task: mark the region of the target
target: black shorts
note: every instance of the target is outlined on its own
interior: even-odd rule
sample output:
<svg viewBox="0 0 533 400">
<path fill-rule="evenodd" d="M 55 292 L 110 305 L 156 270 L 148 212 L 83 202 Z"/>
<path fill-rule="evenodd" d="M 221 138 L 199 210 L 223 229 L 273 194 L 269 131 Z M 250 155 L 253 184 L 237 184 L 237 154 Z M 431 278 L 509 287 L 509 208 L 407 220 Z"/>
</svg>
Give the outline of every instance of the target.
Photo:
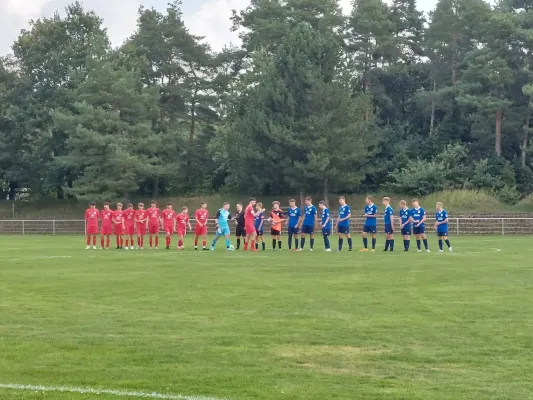
<svg viewBox="0 0 533 400">
<path fill-rule="evenodd" d="M 281 230 L 279 230 L 271 229 L 271 235 L 274 236 L 280 236 L 281 234 Z"/>
<path fill-rule="evenodd" d="M 236 229 L 236 236 L 239 237 L 246 236 L 245 227 L 243 226 L 237 226 Z"/>
</svg>

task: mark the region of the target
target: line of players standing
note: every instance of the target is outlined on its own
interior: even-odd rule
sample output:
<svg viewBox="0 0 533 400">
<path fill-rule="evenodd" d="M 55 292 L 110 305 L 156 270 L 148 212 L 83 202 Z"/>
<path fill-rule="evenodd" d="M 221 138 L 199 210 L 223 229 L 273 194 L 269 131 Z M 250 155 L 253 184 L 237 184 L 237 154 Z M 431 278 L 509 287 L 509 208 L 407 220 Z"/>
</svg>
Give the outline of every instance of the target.
<svg viewBox="0 0 533 400">
<path fill-rule="evenodd" d="M 166 249 L 170 248 L 172 233 L 178 233 L 178 250 L 184 250 L 184 237 L 188 229 L 192 230 L 188 215 L 188 208 L 184 206 L 179 214 L 174 211 L 171 203 L 161 212 L 157 207 L 157 203 L 153 200 L 149 209 L 145 210 L 143 202 L 138 204 L 138 209 L 134 210 L 131 202 L 124 211 L 120 202 L 115 211 L 111 210 L 109 203 L 105 203 L 102 211 L 97 210 L 95 203 L 91 203 L 85 214 L 87 230 L 87 245 L 86 249 L 90 249 L 91 241 L 95 250 L 98 231 L 98 222 L 101 221 L 100 238 L 100 249 L 110 248 L 110 234 L 115 233 L 117 249 L 134 249 L 134 234 L 137 234 L 137 249 L 144 249 L 144 237 L 148 231 L 150 248 L 158 248 L 160 226 L 166 234 Z M 286 224 L 288 236 L 288 249 L 292 250 L 293 238 L 295 251 L 303 251 L 309 234 L 310 252 L 314 247 L 314 231 L 318 223 L 317 209 L 312 203 L 312 198 L 306 197 L 303 216 L 294 199 L 289 200 L 289 206 L 286 219 L 278 201 L 274 202 L 268 220 L 271 224 L 272 249 L 281 249 L 282 221 Z M 265 251 L 264 233 L 265 209 L 253 197 L 244 211 L 242 204 L 237 204 L 237 213 L 233 218 L 236 224 L 237 250 L 240 250 L 241 239 L 244 239 L 244 250 L 258 251 L 260 241 Z M 404 251 L 409 251 L 411 232 L 416 235 L 417 251 L 421 252 L 421 241 L 427 252 L 430 252 L 425 231 L 426 215 L 424 209 L 419 206 L 418 199 L 413 199 L 413 209 L 408 209 L 405 200 L 400 201 L 399 223 L 404 245 Z M 366 220 L 363 229 L 363 245 L 362 252 L 375 251 L 377 227 L 377 208 L 371 196 L 367 196 L 365 208 Z M 342 251 L 345 238 L 350 252 L 353 248 L 350 227 L 351 210 L 342 195 L 339 199 L 338 218 L 335 225 L 339 236 L 337 251 Z M 199 238 L 202 238 L 202 249 L 207 251 L 207 222 L 209 214 L 207 205 L 204 201 L 195 213 L 195 249 L 198 249 Z M 217 232 L 211 246 L 213 251 L 219 237 L 226 236 L 226 246 L 228 250 L 234 250 L 229 241 L 228 221 L 231 217 L 228 202 L 216 214 Z M 448 238 L 448 215 L 439 201 L 436 207 L 436 221 L 435 226 L 439 239 L 439 252 L 443 251 L 443 241 L 447 244 L 449 251 L 453 251 Z M 394 212 L 390 204 L 390 198 L 386 197 L 381 200 L 385 207 L 384 218 L 386 239 L 384 251 L 394 251 Z M 320 201 L 319 206 L 322 212 L 320 225 L 326 251 L 331 251 L 329 237 L 332 233 L 333 221 L 325 201 Z M 367 237 L 370 233 L 372 241 L 370 251 Z"/>
</svg>

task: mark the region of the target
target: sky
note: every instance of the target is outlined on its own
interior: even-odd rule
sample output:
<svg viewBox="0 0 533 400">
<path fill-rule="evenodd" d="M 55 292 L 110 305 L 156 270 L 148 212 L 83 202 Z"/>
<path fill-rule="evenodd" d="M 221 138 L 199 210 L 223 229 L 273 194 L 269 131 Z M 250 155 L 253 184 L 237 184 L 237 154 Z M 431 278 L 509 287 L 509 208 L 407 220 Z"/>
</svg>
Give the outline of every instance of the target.
<svg viewBox="0 0 533 400">
<path fill-rule="evenodd" d="M 204 36 L 214 50 L 220 50 L 224 45 L 233 43 L 238 45 L 239 41 L 236 33 L 229 32 L 231 24 L 229 20 L 232 9 L 242 10 L 248 5 L 250 0 L 182 0 L 183 17 L 187 26 L 192 33 L 200 36 Z M 75 0 L 0 0 L 0 55 L 11 53 L 11 45 L 22 29 L 27 28 L 30 20 L 45 16 L 50 17 L 56 10 L 63 11 L 66 5 Z M 134 32 L 136 23 L 137 9 L 141 4 L 148 8 L 153 7 L 160 10 L 164 10 L 169 0 L 82 0 L 84 7 L 93 10 L 102 17 L 110 38 L 114 45 L 119 45 Z M 429 12 L 437 0 L 419 0 L 419 9 Z M 349 13 L 351 0 L 340 0 L 344 11 Z"/>
</svg>

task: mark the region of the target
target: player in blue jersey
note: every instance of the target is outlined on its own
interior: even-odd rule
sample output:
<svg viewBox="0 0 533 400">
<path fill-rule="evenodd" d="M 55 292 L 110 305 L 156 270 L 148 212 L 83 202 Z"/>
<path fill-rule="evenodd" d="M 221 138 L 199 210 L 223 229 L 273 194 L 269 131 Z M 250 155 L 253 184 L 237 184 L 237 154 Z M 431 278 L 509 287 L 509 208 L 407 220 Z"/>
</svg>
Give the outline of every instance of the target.
<svg viewBox="0 0 533 400">
<path fill-rule="evenodd" d="M 361 252 L 368 252 L 368 241 L 367 236 L 369 232 L 372 236 L 372 251 L 375 251 L 376 242 L 377 222 L 377 206 L 373 202 L 372 196 L 367 196 L 366 199 L 365 214 L 366 220 L 363 229 L 362 238 L 363 236 L 363 249 L 361 249 Z"/>
<path fill-rule="evenodd" d="M 299 246 L 299 241 L 298 237 L 299 233 L 299 227 L 302 219 L 301 212 L 300 208 L 296 206 L 296 202 L 294 199 L 290 199 L 289 202 L 288 217 L 286 221 L 286 224 L 288 236 L 288 248 L 290 252 L 292 249 L 292 240 L 294 236 L 295 250 L 298 250 Z"/>
<path fill-rule="evenodd" d="M 257 237 L 255 245 L 256 249 L 260 248 L 259 247 L 260 240 L 262 245 L 262 250 L 265 251 L 266 247 L 264 240 L 264 211 L 262 205 L 259 201 L 256 205 L 256 214 L 254 220 L 254 224 L 256 231 Z"/>
<path fill-rule="evenodd" d="M 324 240 L 325 252 L 331 252 L 329 237 L 331 235 L 332 227 L 332 223 L 330 213 L 324 200 L 319 202 L 319 207 L 322 211 L 321 220 L 321 227 Z"/>
<path fill-rule="evenodd" d="M 407 204 L 405 200 L 401 200 L 400 202 L 399 221 L 401 232 L 403 239 L 404 247 L 404 251 L 409 251 L 410 244 L 411 228 L 411 210 L 407 208 Z"/>
<path fill-rule="evenodd" d="M 439 248 L 439 252 L 443 253 L 443 239 L 446 244 L 450 252 L 452 252 L 451 242 L 448 239 L 448 215 L 447 211 L 443 209 L 443 205 L 440 201 L 436 205 L 436 219 L 435 228 L 437 231 Z"/>
<path fill-rule="evenodd" d="M 421 252 L 421 240 L 423 241 L 426 251 L 430 252 L 428 243 L 425 231 L 425 223 L 427 216 L 424 209 L 420 207 L 418 199 L 414 198 L 412 201 L 413 208 L 411 210 L 411 221 L 413 224 L 413 233 L 415 234 L 417 246 L 417 252 Z"/>
<path fill-rule="evenodd" d="M 352 251 L 352 240 L 350 234 L 350 225 L 351 211 L 350 207 L 346 204 L 345 197 L 341 196 L 339 199 L 339 215 L 337 223 L 337 230 L 339 238 L 338 241 L 338 247 L 337 251 L 342 251 L 344 237 L 346 238 L 349 246 L 349 251 Z"/>
<path fill-rule="evenodd" d="M 302 251 L 304 248 L 306 235 L 310 235 L 310 251 L 313 251 L 314 243 L 314 230 L 317 223 L 317 211 L 316 207 L 312 204 L 312 200 L 310 197 L 306 197 L 305 200 L 304 214 L 303 218 L 301 240 L 301 248 L 296 251 Z"/>
<path fill-rule="evenodd" d="M 231 219 L 231 215 L 229 211 L 230 205 L 228 202 L 224 203 L 222 208 L 217 211 L 216 216 L 216 233 L 213 239 L 212 244 L 210 250 L 214 251 L 217 242 L 220 237 L 224 236 L 226 240 L 226 248 L 229 252 L 233 250 L 230 240 L 230 230 L 228 221 Z"/>
<path fill-rule="evenodd" d="M 382 204 L 385 206 L 384 215 L 384 222 L 386 238 L 385 246 L 384 251 L 394 251 L 394 211 L 390 204 L 390 198 L 385 196 L 382 200 Z"/>
</svg>

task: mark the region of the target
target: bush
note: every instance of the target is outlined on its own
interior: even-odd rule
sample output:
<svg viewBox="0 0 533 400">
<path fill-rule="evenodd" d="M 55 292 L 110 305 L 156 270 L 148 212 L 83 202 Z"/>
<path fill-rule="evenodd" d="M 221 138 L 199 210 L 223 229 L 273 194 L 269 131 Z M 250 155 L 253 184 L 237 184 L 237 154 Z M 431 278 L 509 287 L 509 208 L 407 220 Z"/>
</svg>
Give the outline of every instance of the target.
<svg viewBox="0 0 533 400">
<path fill-rule="evenodd" d="M 490 211 L 501 210 L 505 208 L 505 205 L 494 196 L 488 192 L 475 190 L 451 190 L 447 191 L 443 191 L 431 194 L 420 199 L 427 209 L 434 206 L 438 201 L 442 202 L 447 210 L 473 211 Z"/>
</svg>

